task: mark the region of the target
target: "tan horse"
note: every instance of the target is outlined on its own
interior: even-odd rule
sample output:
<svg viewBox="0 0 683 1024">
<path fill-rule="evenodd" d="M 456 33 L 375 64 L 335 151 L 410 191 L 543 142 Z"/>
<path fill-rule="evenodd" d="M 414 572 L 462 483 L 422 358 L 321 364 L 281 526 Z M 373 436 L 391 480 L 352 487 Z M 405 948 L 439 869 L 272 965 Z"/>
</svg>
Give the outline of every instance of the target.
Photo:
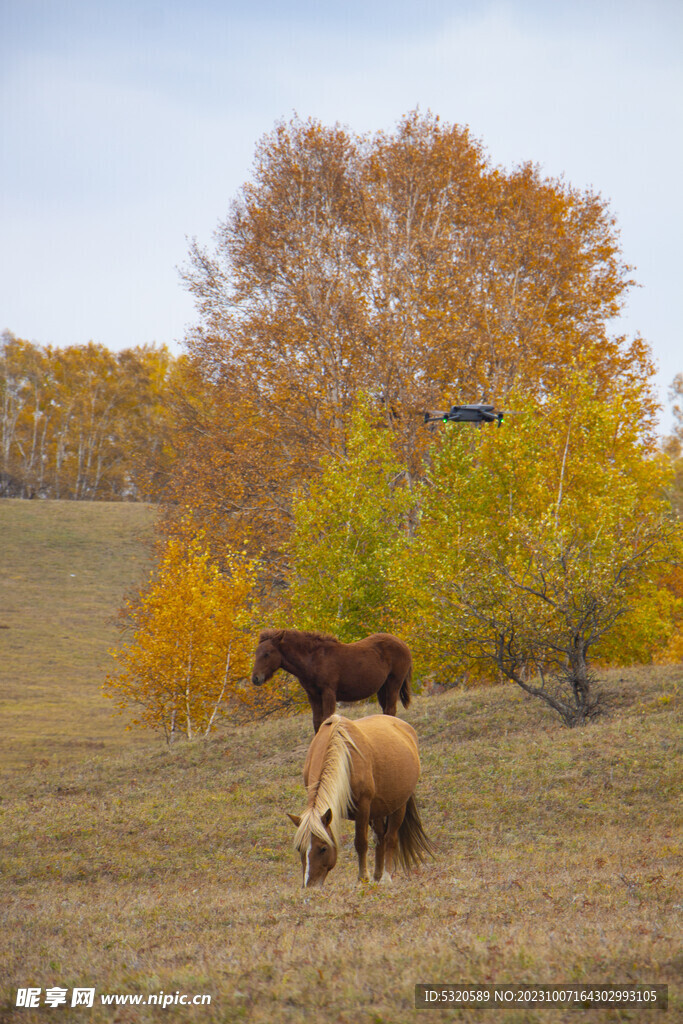
<svg viewBox="0 0 683 1024">
<path fill-rule="evenodd" d="M 372 825 L 376 838 L 374 881 L 390 882 L 395 860 L 407 871 L 435 852 L 422 827 L 414 795 L 420 772 L 417 735 L 409 724 L 395 717 L 376 715 L 354 721 L 336 714 L 325 720 L 310 745 L 302 774 L 308 793 L 308 806 L 301 816 L 288 815 L 297 827 L 295 845 L 301 856 L 304 887 L 321 885 L 336 862 L 339 843 L 338 827 L 342 817 L 355 821 L 355 845 L 359 866 L 358 880 L 367 881 L 368 824 Z"/>
</svg>

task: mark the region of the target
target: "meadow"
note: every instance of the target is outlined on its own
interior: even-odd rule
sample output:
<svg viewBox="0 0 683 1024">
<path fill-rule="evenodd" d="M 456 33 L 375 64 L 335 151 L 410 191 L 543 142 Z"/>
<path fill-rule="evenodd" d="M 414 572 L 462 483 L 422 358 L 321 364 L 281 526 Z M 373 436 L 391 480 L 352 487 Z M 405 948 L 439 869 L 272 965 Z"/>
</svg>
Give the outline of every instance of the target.
<svg viewBox="0 0 683 1024">
<path fill-rule="evenodd" d="M 181 742 L 169 749 L 158 735 L 127 732 L 100 692 L 118 602 L 149 565 L 148 539 L 153 512 L 138 506 L 0 502 L 2 604 L 0 610 L 2 742 L 0 820 L 0 1021 L 180 1022 L 347 1022 L 482 1021 L 482 1011 L 414 1010 L 416 983 L 668 984 L 669 1010 L 664 1019 L 657 1010 L 504 1009 L 492 1014 L 496 1022 L 675 1020 L 683 1007 L 683 962 L 681 957 L 680 722 L 681 666 L 637 668 L 603 673 L 608 712 L 584 728 L 568 730 L 540 705 L 508 685 L 417 697 L 400 715 L 414 724 L 420 738 L 423 773 L 418 790 L 423 822 L 438 856 L 409 877 L 397 875 L 392 886 L 358 885 L 351 824 L 346 823 L 340 859 L 322 891 L 303 890 L 287 811 L 300 812 L 305 802 L 300 770 L 312 732 L 309 714 L 236 727 L 223 723 L 209 741 Z M 159 995 L 211 995 L 209 1006 L 101 1005 L 102 994 Z M 67 1006 L 16 1007 L 18 988 L 66 989 Z M 75 987 L 96 989 L 93 1008 L 68 1005 Z M 352 717 L 375 712 L 372 704 L 341 709 Z"/>
<path fill-rule="evenodd" d="M 95 750 L 120 750 L 122 743 L 137 743 L 137 737 L 123 731 L 122 722 L 112 716 L 109 702 L 102 700 L 101 683 L 109 661 L 107 651 L 118 639 L 115 617 L 125 595 L 143 580 L 151 567 L 153 507 L 132 503 L 0 500 L 0 711 L 4 724 L 0 770 L 57 757 L 60 766 Z"/>
</svg>

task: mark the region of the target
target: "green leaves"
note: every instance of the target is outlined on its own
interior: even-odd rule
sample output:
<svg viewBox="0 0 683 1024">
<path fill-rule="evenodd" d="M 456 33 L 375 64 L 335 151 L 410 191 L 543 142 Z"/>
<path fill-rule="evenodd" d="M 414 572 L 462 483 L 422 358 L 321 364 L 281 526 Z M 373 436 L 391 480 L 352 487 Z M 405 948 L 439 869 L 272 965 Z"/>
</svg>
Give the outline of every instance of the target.
<svg viewBox="0 0 683 1024">
<path fill-rule="evenodd" d="M 449 682 L 468 672 L 499 672 L 546 699 L 572 725 L 591 712 L 589 657 L 624 661 L 647 658 L 672 628 L 660 590 L 664 568 L 681 548 L 681 529 L 670 517 L 667 496 L 668 470 L 638 416 L 639 391 L 623 386 L 619 398 L 597 393 L 589 374 L 577 371 L 570 387 L 552 394 L 540 407 L 514 400 L 522 415 L 507 422 L 505 431 L 444 429 L 422 496 L 419 526 L 400 571 L 404 616 L 421 669 Z M 533 686 L 528 681 L 536 675 L 541 681 Z"/>
<path fill-rule="evenodd" d="M 249 530 L 278 567 L 294 486 L 317 479 L 322 458 L 333 451 L 341 458 L 354 398 L 363 391 L 378 397 L 409 473 L 420 476 L 431 436 L 420 427 L 421 410 L 484 397 L 507 404 L 516 388 L 539 401 L 565 384 L 575 360 L 588 364 L 606 392 L 624 371 L 643 381 L 653 370 L 643 341 L 630 344 L 608 332 L 632 282 L 620 256 L 618 233 L 606 202 L 598 196 L 546 178 L 531 163 L 507 172 L 493 164 L 467 129 L 412 110 L 390 131 L 363 135 L 297 117 L 277 125 L 259 144 L 251 179 L 244 185 L 209 250 L 193 245 L 184 277 L 197 303 L 199 321 L 186 340 L 210 397 L 186 422 L 191 444 L 174 466 L 174 488 L 180 504 L 194 503 L 199 489 L 208 518 Z M 215 475 L 206 451 L 225 457 L 225 472 Z"/>
<path fill-rule="evenodd" d="M 288 596 L 292 620 L 297 627 L 329 630 L 347 642 L 384 628 L 388 623 L 389 585 L 389 568 L 396 553 L 412 499 L 392 449 L 390 432 L 370 411 L 369 403 L 361 398 L 353 413 L 344 455 L 324 459 L 320 479 L 298 494 L 294 503 L 294 529 L 289 548 L 293 580 Z"/>
</svg>

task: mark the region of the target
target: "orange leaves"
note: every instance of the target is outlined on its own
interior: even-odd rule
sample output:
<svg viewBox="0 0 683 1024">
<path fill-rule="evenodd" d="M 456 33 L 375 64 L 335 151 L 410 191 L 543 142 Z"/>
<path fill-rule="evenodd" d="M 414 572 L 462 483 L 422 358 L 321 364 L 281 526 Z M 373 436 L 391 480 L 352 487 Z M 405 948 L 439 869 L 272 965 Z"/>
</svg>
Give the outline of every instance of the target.
<svg viewBox="0 0 683 1024">
<path fill-rule="evenodd" d="M 196 298 L 200 321 L 188 339 L 189 351 L 210 397 L 200 433 L 187 432 L 187 455 L 200 476 L 212 451 L 229 461 L 229 483 L 205 489 L 208 505 L 229 510 L 237 532 L 248 525 L 262 545 L 272 552 L 288 532 L 292 485 L 316 475 L 321 457 L 344 449 L 344 429 L 355 397 L 363 390 L 375 397 L 393 431 L 397 447 L 411 474 L 419 474 L 430 438 L 421 427 L 421 410 L 457 401 L 489 400 L 503 403 L 513 390 L 537 400 L 565 383 L 574 366 L 585 366 L 604 387 L 626 375 L 644 382 L 652 371 L 646 347 L 610 337 L 607 327 L 631 283 L 621 257 L 613 216 L 601 197 L 543 177 L 531 163 L 509 171 L 492 166 L 480 144 L 464 128 L 412 111 L 390 132 L 360 137 L 341 127 L 296 119 L 278 124 L 258 145 L 254 172 L 218 232 L 213 252 L 193 246 L 184 279 Z M 191 491 L 182 483 L 173 492 L 182 503 Z"/>
</svg>

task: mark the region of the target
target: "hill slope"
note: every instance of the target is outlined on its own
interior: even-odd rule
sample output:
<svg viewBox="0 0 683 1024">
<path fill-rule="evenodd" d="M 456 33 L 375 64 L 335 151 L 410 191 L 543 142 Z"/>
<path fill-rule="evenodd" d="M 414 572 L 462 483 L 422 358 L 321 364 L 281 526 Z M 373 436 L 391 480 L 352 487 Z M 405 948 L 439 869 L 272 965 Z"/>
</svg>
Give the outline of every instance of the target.
<svg viewBox="0 0 683 1024">
<path fill-rule="evenodd" d="M 571 732 L 539 713 L 537 707 L 507 687 L 415 699 L 405 716 L 420 735 L 423 772 L 418 791 L 424 823 L 439 855 L 409 879 L 399 875 L 392 886 L 357 885 L 351 826 L 346 824 L 338 864 L 321 891 L 300 890 L 301 872 L 286 811 L 299 812 L 306 803 L 300 773 L 310 735 L 309 715 L 226 730 L 221 736 L 168 749 L 160 741 L 120 755 L 101 755 L 65 769 L 37 766 L 22 775 L 18 792 L 2 801 L 0 817 L 0 872 L 6 888 L 0 906 L 0 961 L 4 965 L 0 1020 L 43 1021 L 40 1012 L 13 1008 L 18 986 L 89 986 L 100 994 L 209 994 L 213 1002 L 190 1012 L 200 1022 L 399 1022 L 419 1020 L 413 1003 L 415 983 L 668 983 L 671 1019 L 683 1008 L 680 952 L 680 784 L 675 707 L 681 674 L 667 669 L 607 687 L 621 704 L 610 717 Z M 547 1010 L 497 1013 L 500 1022 L 614 1020 L 614 1011 Z M 95 1005 L 86 1015 L 95 1024 L 165 1020 L 157 1007 L 113 1008 Z M 643 1020 L 643 1010 L 619 1010 L 620 1021 Z M 60 1007 L 60 1021 L 84 1020 L 77 1010 Z M 466 1011 L 458 1019 L 478 1021 L 478 1011 Z M 435 1010 L 429 1019 L 454 1019 Z"/>
<path fill-rule="evenodd" d="M 14 588 L 0 615 L 3 639 L 14 633 L 4 710 L 16 746 L 0 804 L 0 1021 L 46 1021 L 140 1024 L 169 1018 L 157 1005 L 103 1006 L 101 996 L 210 995 L 212 1004 L 186 1010 L 174 1005 L 174 1019 L 216 1024 L 232 1021 L 401 1024 L 422 1019 L 414 1008 L 415 983 L 668 983 L 670 1020 L 683 1009 L 680 946 L 680 667 L 607 674 L 608 715 L 572 732 L 511 686 L 417 698 L 401 716 L 412 722 L 420 738 L 423 772 L 418 791 L 424 825 L 439 856 L 410 877 L 397 876 L 392 886 L 357 885 L 351 826 L 347 823 L 337 866 L 322 891 L 300 890 L 301 872 L 286 811 L 299 812 L 306 802 L 300 773 L 311 734 L 310 715 L 222 729 L 213 739 L 173 746 L 142 733 L 132 749 L 99 693 L 97 662 L 109 644 L 108 619 L 146 558 L 143 539 L 152 514 L 134 506 L 50 506 L 2 502 L 3 576 Z M 613 1021 L 615 1011 L 553 1010 L 499 1010 L 496 1022 Z M 93 1008 L 69 1007 L 75 986 L 95 989 Z M 18 988 L 40 988 L 38 1009 L 16 1007 Z M 43 1003 L 47 988 L 65 989 L 67 1003 L 53 1011 Z M 652 1011 L 618 1009 L 619 1021 L 650 1019 Z M 479 1011 L 458 1011 L 455 1019 L 481 1022 Z M 453 1020 L 453 1014 L 433 1010 L 428 1020 Z M 354 706 L 351 717 L 371 713 L 375 707 Z M 53 755 L 25 762 L 31 749 Z"/>
<path fill-rule="evenodd" d="M 0 767 L 15 766 L 57 754 L 62 760 L 80 756 L 85 748 L 120 747 L 123 726 L 101 694 L 101 684 L 107 664 L 107 649 L 116 641 L 117 633 L 113 620 L 125 592 L 142 580 L 150 565 L 149 545 L 155 511 L 142 504 L 4 500 L 0 500 L 0 709 L 5 725 Z"/>
</svg>

